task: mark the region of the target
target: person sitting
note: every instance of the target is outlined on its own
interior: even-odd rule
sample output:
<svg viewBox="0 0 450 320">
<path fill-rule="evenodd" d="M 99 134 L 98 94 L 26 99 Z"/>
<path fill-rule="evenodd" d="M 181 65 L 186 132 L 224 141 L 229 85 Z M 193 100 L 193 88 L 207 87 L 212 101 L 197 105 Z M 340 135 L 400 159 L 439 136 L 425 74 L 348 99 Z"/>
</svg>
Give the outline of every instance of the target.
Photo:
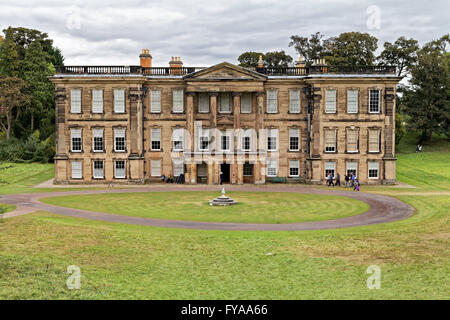
<svg viewBox="0 0 450 320">
<path fill-rule="evenodd" d="M 161 180 L 163 184 L 164 183 L 166 179 L 165 175 L 164 174 L 161 176 Z"/>
</svg>

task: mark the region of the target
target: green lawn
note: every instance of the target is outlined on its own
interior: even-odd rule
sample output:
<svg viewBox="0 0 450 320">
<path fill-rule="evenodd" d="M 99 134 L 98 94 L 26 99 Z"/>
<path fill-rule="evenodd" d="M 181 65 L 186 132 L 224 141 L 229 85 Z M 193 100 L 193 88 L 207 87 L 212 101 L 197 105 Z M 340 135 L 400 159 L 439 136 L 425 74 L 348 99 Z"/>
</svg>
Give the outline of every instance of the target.
<svg viewBox="0 0 450 320">
<path fill-rule="evenodd" d="M 359 214 L 368 210 L 369 206 L 361 201 L 344 197 L 319 195 L 287 193 L 241 192 L 230 192 L 226 194 L 238 201 L 237 205 L 225 207 L 210 207 L 208 201 L 218 196 L 218 192 L 157 192 L 147 193 L 123 193 L 68 196 L 45 198 L 40 201 L 50 204 L 86 210 L 150 218 L 220 222 L 285 223 L 313 221 L 334 219 Z"/>
</svg>

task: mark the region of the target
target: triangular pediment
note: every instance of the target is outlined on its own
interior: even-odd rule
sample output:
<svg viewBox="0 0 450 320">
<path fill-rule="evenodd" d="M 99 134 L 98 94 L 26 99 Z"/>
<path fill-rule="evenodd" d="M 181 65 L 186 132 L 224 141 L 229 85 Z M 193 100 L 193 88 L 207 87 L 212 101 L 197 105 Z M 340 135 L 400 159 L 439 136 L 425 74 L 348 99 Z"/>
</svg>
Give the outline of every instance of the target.
<svg viewBox="0 0 450 320">
<path fill-rule="evenodd" d="M 250 80 L 261 81 L 266 79 L 266 76 L 251 70 L 238 66 L 232 64 L 227 62 L 223 62 L 218 64 L 196 72 L 187 75 L 183 78 L 188 78 L 194 80 Z"/>
</svg>

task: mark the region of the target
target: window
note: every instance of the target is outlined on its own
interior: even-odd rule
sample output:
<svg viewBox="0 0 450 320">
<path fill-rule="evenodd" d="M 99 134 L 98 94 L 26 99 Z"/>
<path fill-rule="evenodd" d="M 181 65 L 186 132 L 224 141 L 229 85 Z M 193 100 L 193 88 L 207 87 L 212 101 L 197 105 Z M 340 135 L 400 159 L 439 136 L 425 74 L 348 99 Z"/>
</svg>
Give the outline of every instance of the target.
<svg viewBox="0 0 450 320">
<path fill-rule="evenodd" d="M 243 168 L 243 176 L 253 176 L 253 164 L 248 163 L 244 163 Z"/>
<path fill-rule="evenodd" d="M 336 130 L 334 129 L 326 129 L 325 132 L 325 152 L 336 152 Z"/>
<path fill-rule="evenodd" d="M 357 171 L 358 163 L 356 162 L 346 162 L 346 173 L 349 177 L 353 173 L 354 176 L 357 177 Z"/>
<path fill-rule="evenodd" d="M 125 136 L 125 129 L 123 128 L 119 128 L 121 129 L 114 129 L 114 148 L 115 152 L 124 152 L 126 151 Z"/>
<path fill-rule="evenodd" d="M 268 90 L 267 93 L 267 113 L 277 113 L 278 109 L 277 110 L 278 105 L 277 96 L 277 91 L 275 90 Z"/>
<path fill-rule="evenodd" d="M 299 160 L 290 160 L 289 163 L 289 176 L 292 177 L 298 177 L 299 175 Z"/>
<path fill-rule="evenodd" d="M 184 129 L 182 128 L 177 128 L 173 130 L 172 138 L 173 136 L 173 150 L 176 151 L 182 151 L 184 147 Z"/>
<path fill-rule="evenodd" d="M 82 179 L 82 162 L 80 161 L 72 161 L 72 178 L 75 179 Z"/>
<path fill-rule="evenodd" d="M 277 143 L 278 129 L 268 129 L 267 132 L 267 149 L 270 151 L 276 151 L 277 149 Z"/>
<path fill-rule="evenodd" d="M 151 150 L 160 150 L 161 148 L 161 128 L 151 128 Z"/>
<path fill-rule="evenodd" d="M 126 177 L 125 174 L 125 161 L 121 160 L 117 160 L 119 161 L 115 161 L 115 178 L 122 179 L 123 179 Z"/>
<path fill-rule="evenodd" d="M 72 89 L 71 92 L 71 113 L 81 113 L 81 89 Z"/>
<path fill-rule="evenodd" d="M 93 89 L 92 92 L 92 112 L 95 113 L 103 113 L 103 90 L 101 89 Z"/>
<path fill-rule="evenodd" d="M 348 90 L 347 93 L 347 113 L 358 113 L 358 90 Z"/>
<path fill-rule="evenodd" d="M 325 162 L 325 177 L 327 177 L 331 174 L 335 175 L 335 171 L 336 163 L 334 162 Z"/>
<path fill-rule="evenodd" d="M 151 90 L 150 94 L 151 100 L 150 112 L 153 113 L 160 113 L 161 111 L 161 91 L 157 90 Z"/>
<path fill-rule="evenodd" d="M 300 129 L 298 128 L 290 128 L 289 131 L 289 150 L 292 151 L 299 151 L 300 147 L 299 143 L 300 133 Z"/>
<path fill-rule="evenodd" d="M 104 152 L 103 129 L 93 129 L 93 151 L 96 152 Z"/>
<path fill-rule="evenodd" d="M 176 113 L 182 113 L 184 108 L 183 107 L 183 90 L 181 89 L 175 89 L 177 90 L 173 90 L 173 112 Z"/>
<path fill-rule="evenodd" d="M 251 113 L 251 93 L 243 93 L 241 96 L 241 113 Z"/>
<path fill-rule="evenodd" d="M 71 129 L 71 151 L 74 152 L 82 152 L 82 142 L 81 129 Z"/>
<path fill-rule="evenodd" d="M 103 179 L 104 177 L 104 163 L 105 162 L 96 160 L 95 162 L 94 160 L 94 164 L 93 177 L 96 179 Z"/>
<path fill-rule="evenodd" d="M 160 177 L 161 175 L 161 160 L 151 160 L 151 176 L 154 177 Z"/>
<path fill-rule="evenodd" d="M 296 89 L 297 90 L 290 90 L 290 99 L 289 112 L 292 113 L 300 113 L 300 90 Z"/>
<path fill-rule="evenodd" d="M 125 111 L 125 90 L 123 89 L 115 89 L 114 92 L 114 112 L 117 113 L 124 113 Z"/>
<path fill-rule="evenodd" d="M 209 130 L 207 129 L 201 129 L 200 133 L 199 142 L 200 150 L 201 150 L 205 151 L 209 149 Z"/>
<path fill-rule="evenodd" d="M 224 131 L 222 131 L 221 134 L 221 150 L 224 151 L 230 151 L 230 135 L 229 135 Z"/>
<path fill-rule="evenodd" d="M 368 178 L 371 179 L 378 179 L 379 175 L 379 164 L 378 162 L 374 162 L 370 161 L 369 163 L 368 161 Z"/>
<path fill-rule="evenodd" d="M 249 151 L 251 147 L 251 140 L 250 136 L 244 136 L 242 139 L 242 150 L 247 151 Z"/>
<path fill-rule="evenodd" d="M 369 113 L 379 113 L 380 111 L 380 90 L 370 90 L 369 93 Z"/>
<path fill-rule="evenodd" d="M 277 171 L 278 167 L 277 164 L 277 160 L 273 159 L 268 159 L 267 162 L 267 176 L 271 177 L 276 176 L 277 176 Z"/>
<path fill-rule="evenodd" d="M 209 111 L 209 94 L 207 93 L 199 93 L 199 102 L 198 100 L 199 108 L 199 113 L 208 113 Z"/>
<path fill-rule="evenodd" d="M 368 138 L 368 151 L 371 152 L 380 152 L 380 140 L 381 130 L 379 129 L 369 129 Z"/>
<path fill-rule="evenodd" d="M 358 152 L 359 147 L 358 130 L 356 129 L 347 129 L 347 152 L 350 152 L 354 153 Z"/>
<path fill-rule="evenodd" d="M 219 112 L 224 113 L 231 113 L 231 107 L 230 98 L 230 94 L 228 93 L 221 93 L 220 96 L 220 103 Z"/>
<path fill-rule="evenodd" d="M 325 113 L 336 113 L 336 90 L 326 90 L 325 95 Z"/>
<path fill-rule="evenodd" d="M 174 177 L 177 177 L 184 173 L 184 164 L 182 159 L 174 159 L 173 162 L 173 173 Z"/>
</svg>

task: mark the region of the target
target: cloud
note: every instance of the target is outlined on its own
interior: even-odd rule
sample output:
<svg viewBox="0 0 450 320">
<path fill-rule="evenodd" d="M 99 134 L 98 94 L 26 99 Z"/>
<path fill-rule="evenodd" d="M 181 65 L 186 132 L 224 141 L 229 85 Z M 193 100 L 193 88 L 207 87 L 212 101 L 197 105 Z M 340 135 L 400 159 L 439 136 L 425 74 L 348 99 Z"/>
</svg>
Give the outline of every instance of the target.
<svg viewBox="0 0 450 320">
<path fill-rule="evenodd" d="M 379 48 L 386 41 L 393 41 L 400 36 L 413 37 L 423 43 L 437 38 L 450 31 L 450 24 L 447 16 L 450 6 L 447 0 L 439 0 L 425 6 L 422 1 L 368 1 L 344 0 L 340 1 L 310 0 L 301 1 L 295 0 L 189 0 L 179 1 L 101 0 L 95 1 L 67 0 L 53 1 L 37 0 L 32 2 L 23 0 L 2 0 L 0 4 L 0 27 L 21 26 L 38 29 L 47 32 L 66 57 L 66 64 L 101 65 L 105 64 L 124 65 L 138 64 L 138 56 L 142 48 L 149 48 L 156 66 L 166 66 L 171 56 L 181 56 L 186 65 L 205 66 L 224 61 L 235 62 L 240 53 L 250 50 L 263 52 L 283 49 L 296 58 L 295 50 L 288 47 L 289 37 L 294 34 L 307 35 L 319 31 L 330 37 L 348 31 L 369 32 L 380 39 Z M 368 18 L 367 8 L 372 5 L 378 6 L 380 14 L 380 29 L 369 30 L 366 23 Z"/>
</svg>

